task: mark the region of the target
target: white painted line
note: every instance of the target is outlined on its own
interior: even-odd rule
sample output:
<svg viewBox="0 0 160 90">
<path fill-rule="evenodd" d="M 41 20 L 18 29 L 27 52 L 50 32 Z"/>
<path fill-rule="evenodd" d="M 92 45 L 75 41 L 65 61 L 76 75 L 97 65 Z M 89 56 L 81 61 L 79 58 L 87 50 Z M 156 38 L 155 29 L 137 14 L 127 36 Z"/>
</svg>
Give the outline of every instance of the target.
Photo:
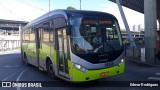
<svg viewBox="0 0 160 90">
<path fill-rule="evenodd" d="M 3 79 L 2 81 L 5 81 L 9 78 L 15 75 L 16 74 L 18 73 L 15 73 Z"/>
<path fill-rule="evenodd" d="M 22 71 L 17 78 L 16 81 L 20 81 L 19 80 L 22 75 L 27 69 L 26 69 Z"/>
<path fill-rule="evenodd" d="M 19 71 L 13 74 L 12 74 L 9 76 L 3 79 L 2 81 L 5 81 L 16 74 L 22 70 L 19 70 Z"/>
<path fill-rule="evenodd" d="M 156 73 L 156 75 L 160 75 L 160 73 Z"/>
<path fill-rule="evenodd" d="M 14 67 L 18 67 L 20 65 L 16 65 L 12 66 L 8 65 L 3 67 L 11 68 Z"/>
<path fill-rule="evenodd" d="M 16 80 L 17 83 L 25 71 L 29 70 L 28 69 L 24 69 L 19 75 Z M 17 87 L 17 90 L 20 90 L 20 87 Z"/>
<path fill-rule="evenodd" d="M 160 77 L 149 77 L 146 79 L 156 80 L 160 80 Z"/>
</svg>

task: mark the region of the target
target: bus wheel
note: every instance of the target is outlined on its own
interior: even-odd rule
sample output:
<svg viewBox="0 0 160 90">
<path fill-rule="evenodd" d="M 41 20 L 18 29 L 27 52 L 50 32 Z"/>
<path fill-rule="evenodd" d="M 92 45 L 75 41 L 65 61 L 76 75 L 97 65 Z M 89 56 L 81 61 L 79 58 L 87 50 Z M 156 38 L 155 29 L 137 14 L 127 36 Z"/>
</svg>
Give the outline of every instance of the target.
<svg viewBox="0 0 160 90">
<path fill-rule="evenodd" d="M 29 65 L 28 62 L 28 60 L 26 54 L 24 54 L 24 63 L 27 67 Z"/>
<path fill-rule="evenodd" d="M 55 75 L 53 65 L 51 61 L 49 59 L 47 62 L 47 71 L 48 75 L 52 78 L 55 78 Z"/>
</svg>

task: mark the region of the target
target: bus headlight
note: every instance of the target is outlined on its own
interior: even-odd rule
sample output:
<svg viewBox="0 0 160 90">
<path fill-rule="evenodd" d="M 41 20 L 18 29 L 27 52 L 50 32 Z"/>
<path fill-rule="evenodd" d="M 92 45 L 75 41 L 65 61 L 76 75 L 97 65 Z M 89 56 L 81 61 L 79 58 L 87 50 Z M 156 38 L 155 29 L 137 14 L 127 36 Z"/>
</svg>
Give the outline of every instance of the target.
<svg viewBox="0 0 160 90">
<path fill-rule="evenodd" d="M 124 59 L 122 59 L 118 65 L 119 67 L 124 61 Z"/>
<path fill-rule="evenodd" d="M 73 64 L 74 68 L 75 68 L 83 72 L 87 72 L 88 70 L 82 66 L 78 64 L 74 63 Z"/>
</svg>

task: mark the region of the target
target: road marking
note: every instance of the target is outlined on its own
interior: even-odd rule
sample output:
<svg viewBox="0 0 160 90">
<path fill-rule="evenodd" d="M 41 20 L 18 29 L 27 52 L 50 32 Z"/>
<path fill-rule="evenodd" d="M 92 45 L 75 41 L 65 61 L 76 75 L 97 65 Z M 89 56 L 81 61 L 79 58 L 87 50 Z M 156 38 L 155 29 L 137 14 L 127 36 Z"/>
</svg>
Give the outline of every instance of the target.
<svg viewBox="0 0 160 90">
<path fill-rule="evenodd" d="M 17 83 L 25 71 L 29 70 L 28 69 L 24 69 L 19 75 L 16 80 Z M 20 87 L 17 87 L 17 90 L 20 90 Z"/>
<path fill-rule="evenodd" d="M 2 81 L 6 81 L 8 79 L 21 71 L 23 70 L 19 70 L 19 71 L 13 74 L 12 74 L 9 76 L 3 79 Z"/>
<path fill-rule="evenodd" d="M 16 74 L 18 73 L 15 73 L 3 79 L 2 81 L 5 81 L 9 78 L 15 75 Z"/>
<path fill-rule="evenodd" d="M 156 75 L 160 75 L 160 73 L 156 73 Z"/>
<path fill-rule="evenodd" d="M 19 65 L 13 65 L 15 66 L 7 65 L 8 66 L 3 66 L 9 68 L 15 67 L 19 67 Z"/>
<path fill-rule="evenodd" d="M 149 77 L 146 79 L 156 80 L 160 80 L 160 77 Z"/>
</svg>

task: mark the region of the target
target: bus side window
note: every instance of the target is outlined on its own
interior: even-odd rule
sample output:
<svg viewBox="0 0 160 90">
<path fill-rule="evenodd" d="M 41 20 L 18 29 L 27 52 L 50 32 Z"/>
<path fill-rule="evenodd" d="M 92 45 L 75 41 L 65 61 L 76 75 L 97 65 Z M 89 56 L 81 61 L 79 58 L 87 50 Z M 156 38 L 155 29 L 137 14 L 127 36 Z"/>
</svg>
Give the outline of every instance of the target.
<svg viewBox="0 0 160 90">
<path fill-rule="evenodd" d="M 22 36 L 22 41 L 25 42 L 25 30 L 26 30 L 25 28 L 22 32 L 23 38 Z"/>
<path fill-rule="evenodd" d="M 42 28 L 38 28 L 39 38 L 39 44 L 40 48 L 42 48 L 42 44 L 43 36 L 42 37 L 43 33 L 42 35 L 43 31 L 43 29 Z"/>
<path fill-rule="evenodd" d="M 49 41 L 49 36 L 50 28 L 50 24 L 51 23 L 47 22 L 43 24 L 43 38 L 42 39 L 44 40 L 41 40 L 45 43 L 48 43 Z"/>
<path fill-rule="evenodd" d="M 54 46 L 54 32 L 52 28 L 50 28 L 50 34 L 49 32 L 50 36 L 49 34 L 50 38 L 50 44 L 51 42 Z"/>
<path fill-rule="evenodd" d="M 30 33 L 28 28 L 27 28 L 24 33 L 24 38 L 25 36 L 24 40 L 25 38 L 25 42 L 29 42 L 30 40 Z"/>
<path fill-rule="evenodd" d="M 35 42 L 35 31 L 32 27 L 32 29 L 30 29 L 30 42 Z"/>
</svg>

